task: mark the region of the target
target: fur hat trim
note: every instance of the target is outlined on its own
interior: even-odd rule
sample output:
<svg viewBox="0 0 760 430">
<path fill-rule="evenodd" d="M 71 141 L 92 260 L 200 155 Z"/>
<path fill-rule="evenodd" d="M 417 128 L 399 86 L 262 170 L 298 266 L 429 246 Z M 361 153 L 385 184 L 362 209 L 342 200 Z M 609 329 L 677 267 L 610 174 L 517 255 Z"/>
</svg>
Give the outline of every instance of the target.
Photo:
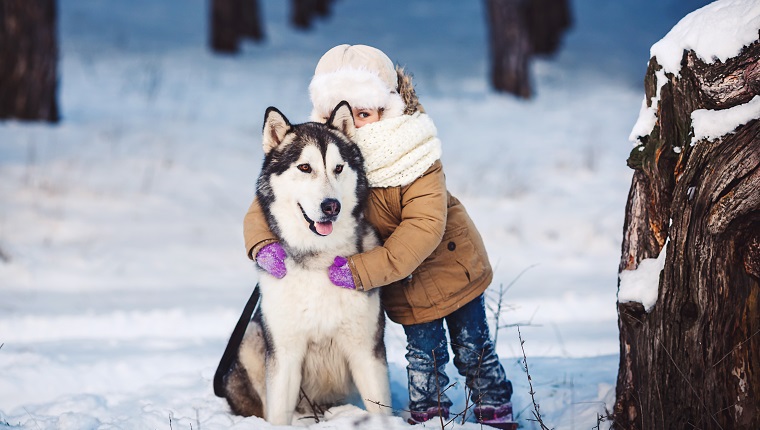
<svg viewBox="0 0 760 430">
<path fill-rule="evenodd" d="M 342 68 L 332 72 L 316 74 L 309 85 L 309 91 L 313 107 L 311 120 L 323 122 L 330 114 L 337 104 L 344 100 L 348 102 L 352 108 L 383 109 L 382 119 L 403 115 L 405 108 L 405 104 L 395 88 L 388 88 L 387 84 L 374 72 L 366 69 Z"/>
</svg>

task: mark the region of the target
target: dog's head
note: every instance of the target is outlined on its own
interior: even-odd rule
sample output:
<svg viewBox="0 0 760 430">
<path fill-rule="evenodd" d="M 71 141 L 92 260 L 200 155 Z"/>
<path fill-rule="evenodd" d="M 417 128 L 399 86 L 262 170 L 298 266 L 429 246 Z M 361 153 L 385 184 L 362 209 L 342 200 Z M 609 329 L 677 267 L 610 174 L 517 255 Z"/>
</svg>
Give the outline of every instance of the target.
<svg viewBox="0 0 760 430">
<path fill-rule="evenodd" d="M 265 158 L 257 188 L 257 194 L 272 229 L 289 247 L 310 251 L 328 248 L 333 240 L 345 240 L 347 235 L 353 235 L 356 223 L 350 219 L 360 216 L 368 190 L 361 153 L 352 140 L 355 130 L 351 108 L 347 102 L 341 102 L 333 111 L 327 122 L 323 124 L 314 122 L 292 125 L 280 111 L 273 107 L 267 108 L 263 130 L 263 147 Z"/>
</svg>

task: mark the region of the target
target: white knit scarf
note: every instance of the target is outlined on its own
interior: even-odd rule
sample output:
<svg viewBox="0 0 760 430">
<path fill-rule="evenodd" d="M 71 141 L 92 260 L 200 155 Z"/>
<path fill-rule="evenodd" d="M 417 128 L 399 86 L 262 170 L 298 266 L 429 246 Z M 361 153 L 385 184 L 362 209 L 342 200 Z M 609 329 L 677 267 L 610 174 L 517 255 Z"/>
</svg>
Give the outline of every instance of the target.
<svg viewBox="0 0 760 430">
<path fill-rule="evenodd" d="M 390 118 L 368 124 L 356 130 L 355 140 L 363 155 L 370 187 L 390 187 L 407 185 L 423 175 L 426 170 L 437 160 L 442 156 L 441 143 L 437 136 L 437 130 L 433 122 L 428 115 L 417 112 L 413 114 Z"/>
</svg>

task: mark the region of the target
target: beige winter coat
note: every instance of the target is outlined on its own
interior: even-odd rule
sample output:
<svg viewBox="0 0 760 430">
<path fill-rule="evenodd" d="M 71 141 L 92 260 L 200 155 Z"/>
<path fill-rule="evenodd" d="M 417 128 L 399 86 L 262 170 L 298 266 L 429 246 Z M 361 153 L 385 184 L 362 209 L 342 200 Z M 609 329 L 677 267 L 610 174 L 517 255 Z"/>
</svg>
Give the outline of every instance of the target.
<svg viewBox="0 0 760 430">
<path fill-rule="evenodd" d="M 365 216 L 378 229 L 383 246 L 350 257 L 349 262 L 357 289 L 365 291 L 380 287 L 383 305 L 391 320 L 404 325 L 423 323 L 447 316 L 484 292 L 492 280 L 492 271 L 482 239 L 462 204 L 447 192 L 441 161 L 436 161 L 421 177 L 404 187 L 371 188 Z M 253 258 L 263 246 L 277 240 L 269 229 L 259 203 L 255 199 L 244 219 L 245 243 L 249 258 Z"/>
</svg>

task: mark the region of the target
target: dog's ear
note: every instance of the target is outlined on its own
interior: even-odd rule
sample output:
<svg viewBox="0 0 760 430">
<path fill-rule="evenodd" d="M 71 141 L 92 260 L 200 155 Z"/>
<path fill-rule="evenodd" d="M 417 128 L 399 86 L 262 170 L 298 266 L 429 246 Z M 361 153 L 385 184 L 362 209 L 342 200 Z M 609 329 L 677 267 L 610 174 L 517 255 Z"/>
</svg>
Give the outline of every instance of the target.
<svg viewBox="0 0 760 430">
<path fill-rule="evenodd" d="M 336 129 L 346 135 L 349 139 L 353 140 L 354 138 L 356 129 L 353 116 L 352 109 L 347 101 L 341 101 L 335 108 L 327 122 L 328 125 Z"/>
<path fill-rule="evenodd" d="M 263 149 L 265 154 L 267 154 L 282 143 L 287 133 L 291 129 L 291 125 L 287 118 L 277 109 L 274 107 L 270 107 L 266 110 L 263 129 Z"/>
</svg>

